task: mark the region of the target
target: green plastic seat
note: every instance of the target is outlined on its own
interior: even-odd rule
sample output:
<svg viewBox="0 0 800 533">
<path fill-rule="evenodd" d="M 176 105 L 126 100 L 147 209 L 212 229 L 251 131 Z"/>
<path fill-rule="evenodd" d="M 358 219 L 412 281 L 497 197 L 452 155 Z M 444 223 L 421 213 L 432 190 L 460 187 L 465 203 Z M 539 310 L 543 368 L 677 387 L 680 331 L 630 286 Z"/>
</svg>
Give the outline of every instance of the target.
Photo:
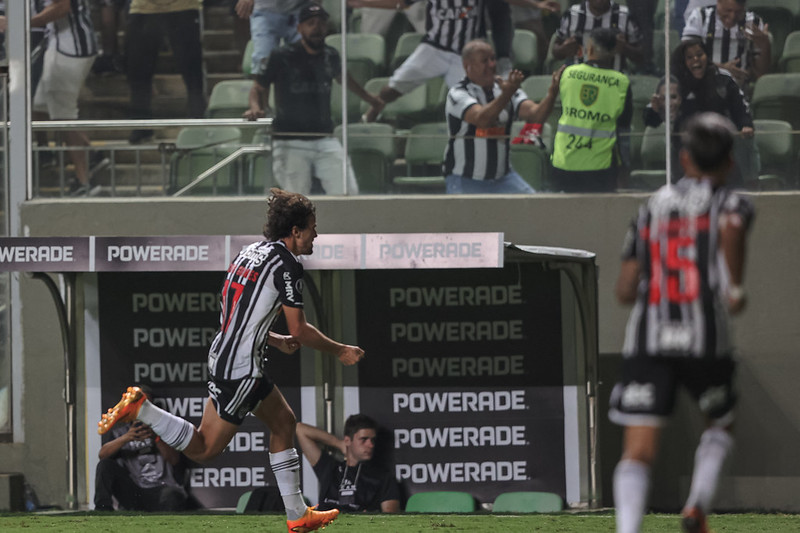
<svg viewBox="0 0 800 533">
<path fill-rule="evenodd" d="M 526 75 L 538 74 L 540 68 L 538 54 L 538 42 L 535 34 L 531 31 L 517 28 L 514 32 L 512 43 L 511 57 L 513 68 L 521 70 Z M 487 31 L 487 40 L 492 42 L 492 31 Z"/>
<path fill-rule="evenodd" d="M 172 155 L 170 168 L 171 188 L 177 190 L 192 182 L 197 176 L 235 151 L 240 146 L 241 130 L 235 127 L 186 127 L 179 132 L 175 144 L 178 151 Z M 213 176 L 207 179 L 193 190 L 191 194 L 231 194 L 236 192 L 239 178 L 239 167 L 241 163 L 233 162 L 220 170 Z"/>
<path fill-rule="evenodd" d="M 409 499 L 406 505 L 406 512 L 411 513 L 470 513 L 476 511 L 476 505 L 474 497 L 469 493 L 457 491 L 433 491 L 431 492 L 421 492 L 413 494 Z"/>
<path fill-rule="evenodd" d="M 783 72 L 800 72 L 800 30 L 796 30 L 788 34 L 784 42 L 783 50 L 780 58 L 778 62 L 779 70 Z"/>
<path fill-rule="evenodd" d="M 403 63 L 419 44 L 423 38 L 423 34 L 414 32 L 408 32 L 402 34 L 397 41 L 389 67 L 393 71 Z"/>
<path fill-rule="evenodd" d="M 445 192 L 445 179 L 441 171 L 441 167 L 444 157 L 444 153 L 449 140 L 449 131 L 446 123 L 442 122 L 418 124 L 410 129 L 405 148 L 405 157 L 407 168 L 407 175 L 393 178 L 394 189 L 400 192 Z"/>
<path fill-rule="evenodd" d="M 524 79 L 520 87 L 532 101 L 539 103 L 545 97 L 552 82 L 552 74 L 545 74 L 543 75 L 532 75 Z M 547 118 L 546 123 L 555 131 L 562 112 L 562 106 L 560 96 L 557 94 L 555 103 L 551 112 Z"/>
<path fill-rule="evenodd" d="M 791 124 L 782 120 L 767 120 L 759 119 L 754 121 L 755 139 L 760 158 L 761 165 L 758 184 L 759 190 L 772 190 L 784 188 L 793 183 L 796 171 L 795 166 L 796 161 Z"/>
<path fill-rule="evenodd" d="M 348 151 L 353 169 L 361 194 L 387 194 L 391 181 L 391 167 L 395 158 L 395 146 L 394 131 L 390 125 L 381 123 L 372 123 L 368 124 L 355 123 L 348 125 Z M 343 129 L 341 125 L 334 130 L 334 136 L 341 138 Z"/>
<path fill-rule="evenodd" d="M 800 73 L 781 73 L 779 74 L 767 74 L 762 76 L 756 81 L 751 102 L 752 115 L 754 119 L 761 119 L 784 120 L 790 123 L 795 130 L 800 129 Z"/>
<path fill-rule="evenodd" d="M 509 492 L 498 495 L 494 502 L 492 510 L 493 513 L 552 513 L 562 511 L 564 506 L 562 498 L 558 495 L 550 492 L 523 491 L 519 492 Z"/>
<path fill-rule="evenodd" d="M 429 103 L 428 95 L 429 89 L 428 84 L 423 84 L 385 106 L 378 121 L 393 123 L 396 128 L 402 128 L 409 127 L 423 120 L 428 115 Z M 389 77 L 377 77 L 369 80 L 364 86 L 365 90 L 373 94 L 378 94 L 381 88 L 388 83 Z M 361 106 L 362 113 L 367 111 L 368 105 L 362 101 Z"/>
<path fill-rule="evenodd" d="M 254 82 L 250 80 L 241 79 L 239 80 L 224 80 L 219 82 L 214 86 L 210 95 L 206 111 L 207 118 L 241 118 L 243 113 L 249 109 L 249 95 Z"/>
<path fill-rule="evenodd" d="M 347 65 L 349 72 L 359 83 L 363 83 L 372 78 L 383 75 L 386 69 L 385 56 L 386 45 L 383 36 L 377 34 L 355 33 L 347 33 L 346 37 L 347 57 Z M 325 43 L 329 46 L 334 47 L 341 55 L 341 34 L 337 33 L 326 36 Z"/>
<path fill-rule="evenodd" d="M 247 44 L 244 52 L 242 57 L 241 66 L 242 73 L 244 77 L 248 78 L 252 73 L 252 57 L 253 49 L 254 45 L 252 40 L 249 40 Z"/>
<path fill-rule="evenodd" d="M 530 185 L 538 192 L 541 192 L 545 187 L 549 157 L 546 151 L 535 145 L 527 144 L 511 144 L 509 156 L 512 168 Z"/>
</svg>

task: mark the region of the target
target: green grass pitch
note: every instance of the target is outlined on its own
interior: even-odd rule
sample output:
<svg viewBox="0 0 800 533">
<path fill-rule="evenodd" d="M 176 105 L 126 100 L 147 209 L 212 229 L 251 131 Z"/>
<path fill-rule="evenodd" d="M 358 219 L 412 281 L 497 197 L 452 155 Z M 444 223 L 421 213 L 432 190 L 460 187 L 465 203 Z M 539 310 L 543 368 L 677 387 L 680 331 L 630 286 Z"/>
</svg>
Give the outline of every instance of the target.
<svg viewBox="0 0 800 533">
<path fill-rule="evenodd" d="M 0 515 L 0 532 L 25 532 L 92 533 L 96 532 L 137 533 L 268 532 L 286 532 L 285 516 L 274 514 L 246 515 L 201 513 L 193 514 L 171 514 L 101 513 L 87 512 L 52 514 L 8 513 Z M 395 533 L 519 532 L 614 533 L 614 517 L 612 512 L 592 512 L 537 515 L 500 515 L 484 514 L 462 515 L 384 515 L 376 514 L 342 515 L 325 529 L 325 533 L 366 532 Z M 715 533 L 800 532 L 800 515 L 776 514 L 723 514 L 710 516 L 709 526 Z M 645 518 L 642 532 L 679 532 L 678 515 L 649 514 Z"/>
</svg>

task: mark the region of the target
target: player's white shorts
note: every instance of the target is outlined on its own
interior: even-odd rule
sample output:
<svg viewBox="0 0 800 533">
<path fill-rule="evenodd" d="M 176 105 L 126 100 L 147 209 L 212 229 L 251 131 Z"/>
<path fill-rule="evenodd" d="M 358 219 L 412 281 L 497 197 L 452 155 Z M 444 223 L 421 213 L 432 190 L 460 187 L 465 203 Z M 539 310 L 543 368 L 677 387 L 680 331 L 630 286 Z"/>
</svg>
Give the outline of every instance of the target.
<svg viewBox="0 0 800 533">
<path fill-rule="evenodd" d="M 358 185 L 348 157 L 347 166 L 347 190 L 342 177 L 343 146 L 337 138 L 326 137 L 318 139 L 308 140 L 273 139 L 273 173 L 276 180 L 284 190 L 309 195 L 313 176 L 319 179 L 326 194 L 337 195 L 347 194 L 352 195 L 358 194 Z"/>
<path fill-rule="evenodd" d="M 448 87 L 452 87 L 464 78 L 466 74 L 463 67 L 463 62 L 460 55 L 450 51 L 445 51 L 426 43 L 420 43 L 414 51 L 392 75 L 388 83 L 389 87 L 403 94 L 407 93 L 430 79 L 443 76 Z"/>
<path fill-rule="evenodd" d="M 94 60 L 94 56 L 86 57 L 73 57 L 60 53 L 52 46 L 45 51 L 44 58 L 43 73 L 36 92 L 33 105 L 34 110 L 47 112 L 51 120 L 76 120 L 78 116 L 78 99 L 80 91 L 90 70 Z"/>
</svg>

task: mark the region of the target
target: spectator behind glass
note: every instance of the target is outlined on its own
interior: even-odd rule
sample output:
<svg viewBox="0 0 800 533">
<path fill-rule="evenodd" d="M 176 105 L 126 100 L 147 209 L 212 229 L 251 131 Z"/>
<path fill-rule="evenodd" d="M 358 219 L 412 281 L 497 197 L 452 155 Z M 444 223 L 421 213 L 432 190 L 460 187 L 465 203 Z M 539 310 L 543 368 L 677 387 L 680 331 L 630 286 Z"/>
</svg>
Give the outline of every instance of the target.
<svg viewBox="0 0 800 533">
<path fill-rule="evenodd" d="M 642 36 L 640 30 L 630 15 L 628 8 L 617 4 L 610 0 L 587 0 L 571 6 L 564 14 L 551 50 L 555 59 L 563 59 L 567 64 L 583 62 L 583 54 L 587 49 L 583 39 L 593 30 L 599 28 L 608 28 L 615 31 L 617 40 L 612 68 L 619 71 L 626 71 L 626 59 L 639 64 L 645 59 L 642 50 Z"/>
<path fill-rule="evenodd" d="M 771 61 L 771 45 L 768 33 L 768 27 L 759 16 L 751 11 L 746 11 L 746 0 L 717 0 L 716 5 L 696 8 L 688 14 L 681 39 L 697 38 L 702 40 L 706 51 L 713 63 L 729 72 L 741 87 L 745 87 L 748 82 L 753 82 L 761 76 L 769 72 Z"/>
<path fill-rule="evenodd" d="M 681 171 L 679 163 L 678 148 L 680 145 L 680 136 L 676 134 L 676 120 L 679 114 L 681 103 L 680 89 L 678 81 L 675 76 L 670 76 L 669 92 L 670 100 L 670 107 L 671 127 L 673 134 L 671 146 L 672 166 L 671 165 L 672 177 L 676 182 L 681 176 Z M 646 127 L 655 128 L 659 126 L 665 121 L 666 113 L 666 100 L 667 90 L 666 77 L 662 77 L 659 81 L 655 92 L 651 97 L 650 103 L 646 106 L 643 112 L 644 123 Z"/>
<path fill-rule="evenodd" d="M 465 45 L 462 54 L 466 77 L 447 92 L 446 115 L 450 137 L 445 153 L 443 171 L 446 178 L 446 190 L 448 194 L 535 193 L 534 189 L 511 167 L 508 137 L 515 117 L 530 123 L 541 123 L 546 120 L 555 103 L 563 67 L 554 73 L 547 94 L 539 104 L 534 103 L 519 87 L 524 77 L 520 70 L 512 70 L 505 79 L 497 76 L 495 54 L 490 44 L 482 40 L 474 40 Z"/>
<path fill-rule="evenodd" d="M 236 14 L 242 19 L 249 19 L 250 31 L 253 47 L 250 59 L 251 63 L 251 76 L 255 77 L 263 73 L 265 69 L 272 50 L 277 49 L 282 43 L 287 44 L 297 42 L 300 38 L 297 28 L 298 17 L 301 9 L 312 4 L 311 0 L 238 0 L 235 6 Z"/>
<path fill-rule="evenodd" d="M 736 165 L 727 182 L 732 186 L 741 186 L 745 181 L 757 176 L 760 165 L 757 149 L 753 138 L 754 134 L 753 121 L 748 103 L 742 90 L 728 71 L 719 68 L 709 60 L 701 40 L 696 38 L 692 38 L 682 41 L 671 56 L 671 68 L 679 83 L 681 101 L 680 112 L 676 118 L 676 131 L 683 131 L 686 123 L 693 115 L 704 112 L 716 112 L 730 119 L 740 134 L 736 139 L 737 145 L 734 154 Z"/>
<path fill-rule="evenodd" d="M 160 50 L 164 39 L 168 39 L 171 49 L 187 90 L 187 116 L 191 118 L 202 118 L 205 112 L 204 71 L 200 29 L 201 0 L 172 0 L 168 3 L 161 0 L 131 0 L 126 30 L 127 42 L 127 73 L 130 90 L 130 119 L 153 119 L 152 107 L 153 79 Z M 128 141 L 132 144 L 139 144 L 152 138 L 153 130 L 133 130 Z"/>
<path fill-rule="evenodd" d="M 455 8 L 450 0 L 401 0 L 400 5 L 394 0 L 348 0 L 348 6 L 355 8 L 376 8 L 395 9 L 414 2 L 425 1 L 428 12 L 427 29 L 422 41 L 400 67 L 395 70 L 388 82 L 379 92 L 380 106 L 372 105 L 362 119 L 366 122 L 376 121 L 385 104 L 392 102 L 433 78 L 443 77 L 448 87 L 452 87 L 460 81 L 464 75 L 461 53 L 464 46 L 469 41 L 486 36 L 486 16 L 490 20 L 493 30 L 493 39 L 498 56 L 498 71 L 508 73 L 511 69 L 510 53 L 513 36 L 510 3 L 523 4 L 528 0 L 463 0 Z"/>
<path fill-rule="evenodd" d="M 332 136 L 333 130 L 330 101 L 333 81 L 343 82 L 341 74 L 341 59 L 336 49 L 325 44 L 328 14 L 320 5 L 312 4 L 301 10 L 297 30 L 301 37 L 300 41 L 286 45 L 271 54 L 264 72 L 255 77 L 249 98 L 250 108 L 243 117 L 252 120 L 265 116 L 271 90 L 275 91 L 275 117 L 273 123 L 273 173 L 283 189 L 307 195 L 311 191 L 312 177 L 318 177 L 326 194 L 358 194 L 358 185 L 348 160 L 346 186 L 342 179 L 342 163 L 347 156 L 340 141 Z M 375 96 L 368 93 L 348 72 L 346 82 L 346 87 L 370 105 L 377 106 L 383 105 Z"/>
<path fill-rule="evenodd" d="M 537 43 L 537 52 L 539 64 L 543 65 L 546 59 L 549 42 L 553 31 L 548 29 L 543 22 L 543 17 L 549 15 L 559 15 L 561 10 L 561 5 L 555 0 L 533 0 L 535 7 L 516 5 L 512 5 L 512 20 L 515 28 L 527 30 L 532 32 L 536 35 Z"/>
<path fill-rule="evenodd" d="M 113 499 L 117 500 L 121 509 L 141 511 L 178 511 L 185 510 L 188 496 L 181 483 L 177 480 L 175 472 L 181 461 L 181 454 L 156 437 L 151 428 L 138 420 L 128 424 L 118 424 L 108 434 L 112 438 L 105 441 L 98 454 L 100 460 L 97 466 L 95 484 L 95 511 L 114 511 Z M 155 399 L 149 387 L 140 386 L 149 400 Z"/>
</svg>

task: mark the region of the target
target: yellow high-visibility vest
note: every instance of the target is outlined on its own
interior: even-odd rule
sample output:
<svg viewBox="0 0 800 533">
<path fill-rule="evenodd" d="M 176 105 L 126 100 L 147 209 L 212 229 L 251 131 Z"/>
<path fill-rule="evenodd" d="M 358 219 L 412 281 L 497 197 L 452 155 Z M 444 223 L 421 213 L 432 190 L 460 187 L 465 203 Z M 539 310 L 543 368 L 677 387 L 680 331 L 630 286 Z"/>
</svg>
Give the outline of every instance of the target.
<svg viewBox="0 0 800 533">
<path fill-rule="evenodd" d="M 617 120 L 624 110 L 626 96 L 630 82 L 627 76 L 615 70 L 602 68 L 583 63 L 570 66 L 563 72 L 560 83 L 560 96 L 562 104 L 562 114 L 559 120 L 555 137 L 552 161 L 554 168 L 579 171 L 608 169 L 611 165 L 616 138 Z"/>
</svg>

